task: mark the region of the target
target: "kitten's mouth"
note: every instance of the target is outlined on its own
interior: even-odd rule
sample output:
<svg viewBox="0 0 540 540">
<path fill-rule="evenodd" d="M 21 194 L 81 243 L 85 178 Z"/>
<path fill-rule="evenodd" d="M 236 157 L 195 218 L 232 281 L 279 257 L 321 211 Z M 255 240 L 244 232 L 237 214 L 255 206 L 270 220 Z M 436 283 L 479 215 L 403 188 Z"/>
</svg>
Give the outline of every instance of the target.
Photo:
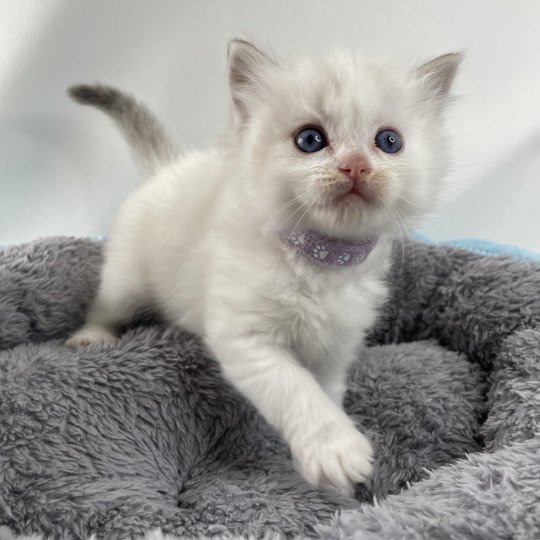
<svg viewBox="0 0 540 540">
<path fill-rule="evenodd" d="M 364 191 L 366 190 L 358 189 L 355 185 L 346 192 L 339 195 L 333 199 L 333 204 L 339 205 L 342 204 L 352 204 L 359 205 L 357 204 L 367 203 L 371 202 L 371 197 Z"/>
<path fill-rule="evenodd" d="M 344 195 L 341 196 L 341 199 L 353 198 L 359 198 L 357 199 L 365 200 L 365 195 L 357 190 L 356 188 L 352 188 L 351 190 Z"/>
</svg>

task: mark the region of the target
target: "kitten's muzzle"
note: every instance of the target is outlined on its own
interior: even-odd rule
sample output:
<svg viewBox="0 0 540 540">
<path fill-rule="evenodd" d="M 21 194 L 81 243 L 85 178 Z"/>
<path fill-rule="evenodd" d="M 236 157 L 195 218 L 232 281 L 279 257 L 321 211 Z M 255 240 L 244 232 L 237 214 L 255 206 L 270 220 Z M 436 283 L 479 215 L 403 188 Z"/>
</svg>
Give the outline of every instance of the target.
<svg viewBox="0 0 540 540">
<path fill-rule="evenodd" d="M 353 152 L 344 156 L 339 162 L 338 169 L 342 176 L 343 180 L 337 188 L 335 202 L 339 202 L 345 199 L 352 200 L 357 199 L 366 200 L 370 200 L 369 180 L 372 170 L 369 160 L 360 152 Z"/>
</svg>

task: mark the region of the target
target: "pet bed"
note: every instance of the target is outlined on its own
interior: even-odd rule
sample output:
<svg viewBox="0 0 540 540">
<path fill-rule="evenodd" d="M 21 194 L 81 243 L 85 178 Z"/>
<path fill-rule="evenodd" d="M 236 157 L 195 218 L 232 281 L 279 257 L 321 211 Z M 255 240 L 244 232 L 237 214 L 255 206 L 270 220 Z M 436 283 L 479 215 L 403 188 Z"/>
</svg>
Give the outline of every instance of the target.
<svg viewBox="0 0 540 540">
<path fill-rule="evenodd" d="M 358 486 L 353 500 L 329 488 L 313 489 L 293 469 L 286 445 L 249 404 L 225 380 L 197 337 L 149 318 L 129 327 L 117 343 L 70 350 L 62 342 L 80 324 L 98 283 L 103 245 L 91 240 L 52 238 L 0 251 L 0 539 L 34 533 L 57 538 L 117 538 L 167 534 L 177 537 L 317 537 L 341 539 L 452 538 L 535 538 L 540 534 L 540 265 L 505 257 L 487 257 L 469 251 L 417 242 L 396 246 L 390 280 L 394 291 L 349 376 L 345 408 L 376 446 L 375 474 L 367 486 Z"/>
</svg>

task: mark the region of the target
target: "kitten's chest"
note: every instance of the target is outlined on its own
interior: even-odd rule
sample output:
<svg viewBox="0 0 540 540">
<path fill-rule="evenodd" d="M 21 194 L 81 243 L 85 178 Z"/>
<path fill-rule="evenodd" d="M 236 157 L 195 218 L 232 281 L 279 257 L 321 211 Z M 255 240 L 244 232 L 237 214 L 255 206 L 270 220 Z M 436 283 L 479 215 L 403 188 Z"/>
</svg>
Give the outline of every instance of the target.
<svg viewBox="0 0 540 540">
<path fill-rule="evenodd" d="M 276 296 L 281 305 L 277 308 L 282 310 L 275 320 L 279 340 L 288 343 L 300 360 L 309 367 L 314 368 L 323 363 L 350 356 L 361 342 L 366 331 L 374 322 L 378 306 L 384 300 L 386 289 L 381 280 L 371 276 L 364 276 L 351 283 L 321 279 L 318 283 L 302 283 L 297 287 Z"/>
</svg>

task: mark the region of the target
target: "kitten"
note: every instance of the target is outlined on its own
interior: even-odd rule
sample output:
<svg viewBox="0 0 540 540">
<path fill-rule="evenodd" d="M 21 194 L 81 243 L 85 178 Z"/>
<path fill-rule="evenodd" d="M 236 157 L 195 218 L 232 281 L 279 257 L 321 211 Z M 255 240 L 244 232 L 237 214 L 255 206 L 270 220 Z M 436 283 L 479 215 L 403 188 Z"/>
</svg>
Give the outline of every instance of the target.
<svg viewBox="0 0 540 540">
<path fill-rule="evenodd" d="M 144 305 L 157 305 L 171 322 L 200 334 L 219 363 L 225 376 L 287 440 L 299 473 L 313 485 L 329 484 L 349 493 L 354 482 L 365 481 L 372 471 L 372 447 L 341 408 L 347 372 L 386 295 L 385 274 L 389 266 L 391 238 L 407 223 L 413 223 L 432 205 L 447 165 L 441 115 L 461 57 L 457 54 L 443 55 L 410 72 L 344 54 L 282 66 L 245 41 L 233 40 L 229 46 L 229 75 L 233 109 L 231 124 L 222 142 L 209 151 L 178 156 L 162 128 L 144 106 L 116 90 L 103 86 L 74 86 L 70 93 L 76 100 L 100 108 L 117 121 L 148 180 L 122 209 L 108 241 L 100 288 L 84 326 L 66 342 L 72 346 L 115 340 L 119 327 Z"/>
</svg>

